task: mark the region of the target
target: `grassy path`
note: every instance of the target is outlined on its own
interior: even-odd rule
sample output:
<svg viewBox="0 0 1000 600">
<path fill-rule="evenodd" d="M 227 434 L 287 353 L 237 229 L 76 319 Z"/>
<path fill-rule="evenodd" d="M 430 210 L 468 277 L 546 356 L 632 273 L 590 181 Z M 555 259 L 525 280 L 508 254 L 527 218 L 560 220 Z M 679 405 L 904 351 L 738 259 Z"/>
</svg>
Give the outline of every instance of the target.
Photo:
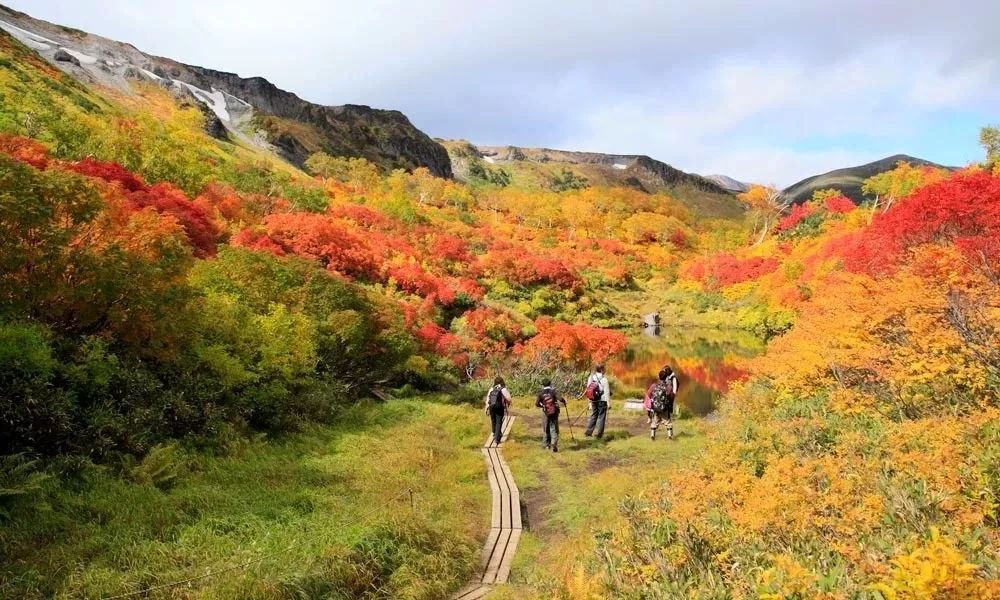
<svg viewBox="0 0 1000 600">
<path fill-rule="evenodd" d="M 688 419 L 675 422 L 675 439 L 650 441 L 644 412 L 623 410 L 621 402 L 616 402 L 610 415 L 604 439 L 583 438 L 582 431 L 585 419 L 574 425 L 572 438 L 564 419 L 561 428 L 559 454 L 541 449 L 541 417 L 533 410 L 518 410 L 518 426 L 504 452 L 520 487 L 524 508 L 524 528 L 508 584 L 495 590 L 488 598 L 494 600 L 559 597 L 554 595 L 559 588 L 572 587 L 577 577 L 576 566 L 591 557 L 596 539 L 607 531 L 622 500 L 662 481 L 665 473 L 695 460 L 705 444 L 709 422 Z M 580 413 L 585 404 L 571 401 L 568 411 L 573 417 Z"/>
</svg>

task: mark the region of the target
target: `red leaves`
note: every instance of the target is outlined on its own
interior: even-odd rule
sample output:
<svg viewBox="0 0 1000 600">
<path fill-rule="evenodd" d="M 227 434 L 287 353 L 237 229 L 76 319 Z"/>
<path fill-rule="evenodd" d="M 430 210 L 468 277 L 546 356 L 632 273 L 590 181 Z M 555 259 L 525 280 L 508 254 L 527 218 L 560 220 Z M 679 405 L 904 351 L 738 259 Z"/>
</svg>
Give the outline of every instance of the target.
<svg viewBox="0 0 1000 600">
<path fill-rule="evenodd" d="M 183 228 L 194 250 L 195 255 L 201 257 L 215 255 L 219 233 L 212 221 L 205 211 L 187 198 L 182 191 L 167 183 L 159 183 L 146 189 L 128 194 L 128 201 L 132 208 L 137 211 L 151 207 L 159 213 L 173 216 Z M 108 173 L 114 173 L 115 169 L 110 169 Z"/>
<path fill-rule="evenodd" d="M 534 322 L 538 332 L 524 347 L 524 353 L 530 356 L 540 356 L 548 352 L 555 352 L 560 360 L 582 365 L 602 362 L 611 356 L 624 350 L 627 345 L 627 338 L 623 333 L 583 324 L 571 324 L 544 317 Z"/>
<path fill-rule="evenodd" d="M 49 153 L 48 148 L 39 142 L 29 138 L 18 136 L 14 136 L 0 135 L 0 153 L 4 153 L 21 162 L 26 163 L 38 169 L 44 170 L 48 166 L 49 158 Z"/>
<path fill-rule="evenodd" d="M 118 183 L 126 190 L 130 192 L 146 191 L 149 187 L 140 177 L 132 173 L 117 163 L 99 161 L 91 157 L 87 157 L 81 160 L 65 165 L 70 169 L 86 176 L 99 178 L 112 183 Z"/>
<path fill-rule="evenodd" d="M 255 247 L 276 247 L 285 252 L 320 261 L 329 270 L 357 278 L 375 280 L 379 272 L 379 258 L 365 241 L 346 225 L 327 216 L 310 213 L 272 214 L 263 220 L 268 239 L 265 243 L 261 237 L 239 234 L 234 238 L 233 243 L 250 243 Z"/>
<path fill-rule="evenodd" d="M 946 180 L 923 187 L 895 204 L 888 212 L 878 215 L 856 244 L 842 253 L 846 265 L 850 270 L 875 274 L 891 271 L 906 250 L 916 245 L 946 241 L 952 242 L 974 263 L 994 273 L 1000 266 L 1000 178 L 984 171 L 959 172 Z"/>
<path fill-rule="evenodd" d="M 849 198 L 842 196 L 834 196 L 826 199 L 824 205 L 827 211 L 833 213 L 846 214 L 856 209 L 855 205 Z"/>
<path fill-rule="evenodd" d="M 552 284 L 564 289 L 579 290 L 583 285 L 582 278 L 560 258 L 549 257 L 530 252 L 523 247 L 502 243 L 494 245 L 490 252 L 480 259 L 480 267 L 484 273 L 491 277 L 524 286 L 536 284 Z"/>
<path fill-rule="evenodd" d="M 739 258 L 729 253 L 722 252 L 713 256 L 693 261 L 686 269 L 686 275 L 705 284 L 710 289 L 717 289 L 752 280 L 773 272 L 779 267 L 779 261 L 772 257 L 765 258 L 759 257 Z"/>
<path fill-rule="evenodd" d="M 790 213 L 779 221 L 776 230 L 779 232 L 786 231 L 794 228 L 806 218 L 810 216 L 816 212 L 816 208 L 808 204 L 797 204 L 792 206 Z"/>
</svg>

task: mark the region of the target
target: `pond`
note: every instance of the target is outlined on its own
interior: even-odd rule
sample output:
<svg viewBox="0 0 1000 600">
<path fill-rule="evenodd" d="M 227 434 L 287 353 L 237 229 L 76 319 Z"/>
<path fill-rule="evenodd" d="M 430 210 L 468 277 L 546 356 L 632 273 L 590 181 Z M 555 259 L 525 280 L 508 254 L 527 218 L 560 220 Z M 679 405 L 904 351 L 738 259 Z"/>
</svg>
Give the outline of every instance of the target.
<svg viewBox="0 0 1000 600">
<path fill-rule="evenodd" d="M 660 369 L 669 364 L 677 374 L 679 386 L 678 403 L 696 416 L 705 416 L 714 411 L 718 401 L 732 382 L 746 375 L 735 363 L 738 357 L 750 357 L 764 352 L 764 343 L 747 332 L 736 330 L 725 330 L 660 327 L 658 336 L 651 327 L 643 334 L 635 336 L 624 353 L 608 362 L 608 373 L 617 381 L 621 389 L 615 394 L 617 398 L 642 398 L 647 387 L 655 380 Z"/>
</svg>

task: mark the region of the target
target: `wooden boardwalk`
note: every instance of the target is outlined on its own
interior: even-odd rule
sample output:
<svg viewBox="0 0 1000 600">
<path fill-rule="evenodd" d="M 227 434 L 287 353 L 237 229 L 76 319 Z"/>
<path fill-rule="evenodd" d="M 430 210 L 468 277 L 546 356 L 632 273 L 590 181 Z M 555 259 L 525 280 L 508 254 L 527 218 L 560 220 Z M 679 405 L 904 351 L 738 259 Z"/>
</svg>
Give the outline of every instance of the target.
<svg viewBox="0 0 1000 600">
<path fill-rule="evenodd" d="M 493 585 L 505 583 L 508 579 L 513 559 L 521 534 L 521 519 L 520 494 L 509 468 L 493 439 L 491 433 L 482 449 L 487 467 L 487 475 L 492 495 L 492 514 L 490 531 L 483 549 L 481 559 L 482 575 L 479 580 L 464 588 L 453 596 L 453 600 L 477 600 L 487 596 Z M 515 417 L 508 415 L 504 420 L 502 428 L 503 436 L 501 442 L 507 441 Z"/>
</svg>

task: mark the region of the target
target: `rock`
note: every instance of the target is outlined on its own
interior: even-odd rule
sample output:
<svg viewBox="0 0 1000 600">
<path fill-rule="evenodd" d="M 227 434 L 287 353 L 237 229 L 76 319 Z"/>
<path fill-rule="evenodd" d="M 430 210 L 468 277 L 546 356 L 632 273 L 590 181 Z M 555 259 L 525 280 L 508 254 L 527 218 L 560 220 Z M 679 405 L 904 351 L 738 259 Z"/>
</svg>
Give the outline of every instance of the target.
<svg viewBox="0 0 1000 600">
<path fill-rule="evenodd" d="M 81 67 L 81 63 L 78 59 L 67 52 L 63 49 L 59 48 L 55 53 L 53 57 L 55 61 L 61 62 L 65 62 L 73 64 L 77 66 L 77 67 Z"/>
</svg>

